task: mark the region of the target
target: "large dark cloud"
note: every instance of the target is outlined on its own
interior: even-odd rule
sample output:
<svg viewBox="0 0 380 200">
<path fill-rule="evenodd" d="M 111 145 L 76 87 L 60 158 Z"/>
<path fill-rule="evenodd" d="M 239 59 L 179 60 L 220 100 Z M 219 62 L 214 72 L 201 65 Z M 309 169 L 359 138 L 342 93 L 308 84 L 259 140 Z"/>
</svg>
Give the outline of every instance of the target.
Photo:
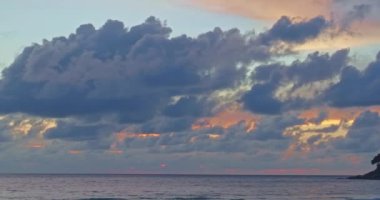
<svg viewBox="0 0 380 200">
<path fill-rule="evenodd" d="M 182 95 L 201 95 L 216 90 L 236 86 L 246 72 L 244 68 L 236 68 L 237 64 L 248 64 L 254 57 L 244 36 L 235 29 L 224 32 L 218 28 L 195 38 L 184 36 L 169 38 L 171 30 L 155 18 L 150 17 L 142 24 L 126 29 L 120 21 L 109 21 L 97 31 L 92 25 L 83 25 L 78 28 L 75 34 L 71 34 L 68 38 L 62 37 L 55 38 L 51 41 L 45 41 L 40 45 L 36 44 L 25 49 L 12 65 L 3 71 L 0 93 L 0 111 L 4 113 L 21 112 L 36 115 L 58 117 L 104 113 L 117 113 L 123 122 L 139 122 L 150 118 L 162 110 L 173 96 Z M 180 100 L 181 105 L 176 105 L 182 111 L 173 111 L 173 106 L 166 109 L 166 115 L 187 115 L 184 103 Z M 192 98 L 192 105 L 198 104 Z M 190 115 L 196 114 L 192 109 Z"/>
<path fill-rule="evenodd" d="M 331 106 L 341 107 L 360 106 L 364 106 L 379 105 L 380 103 L 380 54 L 378 54 L 376 60 L 368 65 L 368 67 L 361 71 L 354 67 L 346 67 L 343 71 L 339 82 L 331 87 L 325 94 L 325 101 L 329 102 Z"/>
<path fill-rule="evenodd" d="M 132 136 L 125 139 L 123 145 L 119 140 L 117 148 L 127 151 L 139 151 L 147 153 L 174 153 L 207 152 L 244 153 L 248 155 L 259 154 L 264 147 L 283 151 L 288 145 L 281 132 L 287 127 L 302 122 L 293 116 L 264 118 L 253 133 L 246 133 L 246 125 L 242 122 L 226 129 L 219 127 L 191 130 L 194 120 L 213 114 L 220 99 L 213 99 L 213 92 L 236 88 L 247 83 L 248 66 L 255 62 L 269 61 L 279 54 L 273 51 L 278 43 L 299 44 L 316 37 L 326 29 L 324 19 L 316 18 L 309 21 L 295 22 L 282 18 L 268 31 L 259 35 L 241 33 L 236 29 L 224 31 L 218 28 L 195 37 L 182 36 L 170 37 L 171 29 L 154 17 L 150 17 L 142 24 L 127 29 L 121 22 L 110 20 L 97 30 L 90 24 L 81 25 L 74 33 L 67 37 L 56 37 L 49 41 L 45 39 L 42 44 L 34 44 L 26 48 L 9 67 L 2 72 L 3 77 L 0 81 L 0 113 L 25 113 L 34 116 L 61 118 L 56 120 L 58 126 L 48 129 L 44 135 L 44 139 L 55 144 L 69 144 L 64 150 L 75 149 L 108 150 L 116 142 L 115 134 L 122 131 L 134 133 L 159 133 L 159 136 L 142 138 Z M 314 65 L 309 63 L 333 59 L 332 56 L 316 54 L 309 56 L 308 61 L 295 63 L 289 69 L 279 64 L 261 66 L 257 69 L 253 79 L 256 87 L 263 85 L 262 91 L 275 91 L 281 81 L 296 80 L 301 85 L 311 81 L 304 77 L 309 72 L 304 65 Z M 309 66 L 313 70 L 310 74 L 319 73 L 318 81 L 331 76 L 327 73 L 338 69 L 319 70 Z M 272 76 L 277 76 L 275 71 L 282 71 L 287 73 L 276 82 Z M 25 139 L 25 143 L 36 138 L 36 134 L 29 134 Z M 288 35 L 288 31 L 302 31 L 302 34 Z M 8 135 L 0 134 L 0 141 L 6 140 Z M 270 101 L 264 100 L 263 103 L 271 109 Z M 219 138 L 210 138 L 209 134 L 219 134 Z M 276 112 L 284 110 L 280 101 L 280 106 Z M 302 30 L 313 27 L 313 31 Z M 271 96 L 263 94 L 264 99 Z"/>
<path fill-rule="evenodd" d="M 193 38 L 185 35 L 170 38 L 171 29 L 153 17 L 149 17 L 144 23 L 127 29 L 122 22 L 110 20 L 97 30 L 90 24 L 81 25 L 76 31 L 68 37 L 56 37 L 50 41 L 44 40 L 42 44 L 35 44 L 26 48 L 9 67 L 4 70 L 0 85 L 0 113 L 13 113 L 18 112 L 41 116 L 58 117 L 99 115 L 109 114 L 115 116 L 122 123 L 141 123 L 161 114 L 171 117 L 201 116 L 206 115 L 213 103 L 203 97 L 215 91 L 236 87 L 244 80 L 247 71 L 246 66 L 256 60 L 267 60 L 271 57 L 272 41 L 277 41 L 302 43 L 308 39 L 316 38 L 324 29 L 327 23 L 323 18 L 319 17 L 306 21 L 294 22 L 283 16 L 269 31 L 258 36 L 241 34 L 236 28 L 224 32 L 219 28 Z M 175 98 L 182 97 L 174 104 L 167 104 Z"/>
<path fill-rule="evenodd" d="M 281 87 L 291 84 L 290 90 L 286 93 L 290 94 L 303 86 L 313 83 L 332 79 L 337 76 L 340 72 L 347 64 L 349 51 L 345 48 L 344 50 L 340 50 L 331 55 L 327 54 L 321 54 L 317 52 L 308 55 L 308 57 L 303 61 L 295 61 L 289 65 L 284 65 L 278 63 L 258 66 L 253 73 L 252 79 L 255 83 L 252 87 L 242 98 L 242 100 L 246 108 L 256 113 L 269 114 L 278 114 L 283 111 L 291 109 L 301 108 L 307 106 L 309 102 L 303 99 L 295 97 L 284 100 L 279 99 L 276 94 Z"/>
</svg>

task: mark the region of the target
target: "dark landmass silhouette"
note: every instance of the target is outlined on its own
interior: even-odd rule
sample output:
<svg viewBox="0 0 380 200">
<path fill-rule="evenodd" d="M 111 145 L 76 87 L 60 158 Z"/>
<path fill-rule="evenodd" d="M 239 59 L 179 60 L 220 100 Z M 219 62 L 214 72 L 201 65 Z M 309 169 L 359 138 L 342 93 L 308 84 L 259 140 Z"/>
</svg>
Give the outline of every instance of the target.
<svg viewBox="0 0 380 200">
<path fill-rule="evenodd" d="M 376 164 L 376 169 L 363 175 L 361 175 L 349 177 L 349 179 L 361 179 L 376 180 L 380 180 L 380 154 L 378 154 L 372 159 L 371 163 L 372 165 Z"/>
</svg>

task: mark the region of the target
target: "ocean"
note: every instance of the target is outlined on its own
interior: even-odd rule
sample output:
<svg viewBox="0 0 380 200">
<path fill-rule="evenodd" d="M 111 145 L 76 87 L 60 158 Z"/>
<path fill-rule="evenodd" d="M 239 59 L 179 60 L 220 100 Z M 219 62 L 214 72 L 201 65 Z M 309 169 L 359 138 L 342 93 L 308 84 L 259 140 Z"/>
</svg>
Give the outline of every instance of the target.
<svg viewBox="0 0 380 200">
<path fill-rule="evenodd" d="M 193 175 L 0 175 L 0 199 L 5 200 L 9 199 L 16 200 L 22 199 L 33 200 L 110 200 L 139 199 L 196 200 L 220 199 L 237 200 L 264 199 L 293 200 L 297 199 L 322 200 L 380 200 L 380 181 L 360 180 L 349 180 L 344 177 L 338 176 L 215 176 Z"/>
</svg>

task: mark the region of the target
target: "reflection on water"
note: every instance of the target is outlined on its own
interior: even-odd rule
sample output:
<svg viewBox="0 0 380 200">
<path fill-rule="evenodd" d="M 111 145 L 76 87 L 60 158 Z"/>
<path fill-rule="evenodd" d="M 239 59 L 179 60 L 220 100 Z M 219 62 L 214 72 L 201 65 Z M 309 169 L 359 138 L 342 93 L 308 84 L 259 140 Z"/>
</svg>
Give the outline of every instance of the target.
<svg viewBox="0 0 380 200">
<path fill-rule="evenodd" d="M 291 200 L 298 199 L 322 199 L 327 200 L 331 199 L 358 200 L 380 200 L 380 185 L 378 181 L 358 180 L 349 180 L 342 177 L 326 176 L 201 176 L 153 175 L 78 175 L 0 175 L 0 199 L 14 199 L 45 200 L 55 199 L 90 200 L 110 200 L 143 199 L 194 200 L 223 199 L 287 199 Z"/>
</svg>

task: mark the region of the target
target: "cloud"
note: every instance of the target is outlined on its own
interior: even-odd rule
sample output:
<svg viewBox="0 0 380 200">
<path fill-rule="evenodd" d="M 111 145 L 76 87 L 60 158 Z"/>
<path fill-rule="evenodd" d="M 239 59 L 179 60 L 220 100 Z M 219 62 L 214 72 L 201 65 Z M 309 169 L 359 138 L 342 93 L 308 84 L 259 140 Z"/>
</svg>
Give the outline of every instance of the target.
<svg viewBox="0 0 380 200">
<path fill-rule="evenodd" d="M 207 115 L 215 102 L 204 97 L 216 91 L 234 88 L 242 84 L 246 75 L 248 65 L 253 61 L 266 60 L 273 56 L 272 45 L 276 41 L 301 43 L 310 38 L 316 37 L 327 25 L 325 20 L 319 17 L 308 21 L 294 22 L 285 17 L 281 18 L 268 32 L 263 33 L 258 36 L 241 34 L 236 28 L 226 31 L 216 28 L 212 31 L 202 34 L 195 38 L 184 36 L 170 37 L 171 29 L 163 24 L 156 18 L 150 17 L 143 23 L 127 29 L 122 22 L 110 20 L 97 30 L 90 24 L 81 25 L 76 31 L 68 37 L 56 37 L 50 41 L 46 40 L 41 44 L 35 44 L 26 48 L 9 67 L 3 71 L 3 78 L 0 83 L 0 113 L 14 113 L 18 112 L 47 117 L 57 117 L 111 115 L 121 123 L 142 123 L 162 114 L 172 117 Z M 299 34 L 293 35 L 294 30 Z M 173 104 L 167 104 L 174 101 L 178 100 Z"/>
<path fill-rule="evenodd" d="M 285 115 L 265 117 L 265 118 L 259 120 L 255 128 L 247 130 L 246 124 L 248 119 L 236 120 L 237 123 L 221 124 L 226 125 L 225 127 L 219 126 L 215 123 L 217 118 L 222 121 L 224 120 L 226 114 L 219 114 L 212 119 L 208 119 L 208 125 L 204 124 L 204 127 L 198 127 L 191 130 L 179 131 L 181 132 L 164 133 L 157 139 L 155 144 L 149 143 L 151 148 L 153 148 L 152 152 L 163 153 L 171 153 L 200 152 L 218 152 L 235 153 L 239 152 L 243 154 L 254 154 L 260 152 L 259 149 L 269 148 L 275 151 L 281 151 L 286 149 L 291 139 L 283 135 L 283 131 L 289 126 L 301 124 L 305 121 L 294 115 Z M 129 141 L 132 143 L 135 141 Z"/>
<path fill-rule="evenodd" d="M 260 117 L 242 109 L 240 105 L 236 103 L 228 105 L 218 112 L 211 116 L 207 117 L 199 118 L 192 124 L 191 129 L 195 131 L 204 129 L 217 128 L 228 129 L 237 125 L 241 126 L 244 130 L 243 132 L 247 133 L 252 131 L 256 129 L 257 124 L 260 120 Z"/>
<path fill-rule="evenodd" d="M 103 134 L 103 137 L 107 136 L 116 131 L 112 126 L 103 125 L 99 124 L 93 125 L 83 125 L 61 121 L 58 125 L 59 128 L 52 129 L 47 132 L 46 134 L 46 138 L 49 139 L 59 139 L 66 140 L 79 141 L 100 140 Z"/>
<path fill-rule="evenodd" d="M 190 129 L 195 119 L 196 118 L 190 117 L 175 117 L 177 118 L 169 117 L 157 117 L 142 124 L 140 128 L 139 127 L 139 131 L 146 132 L 156 132 L 163 133 L 174 132 L 178 132 L 188 130 Z"/>
<path fill-rule="evenodd" d="M 365 111 L 357 118 L 349 131 L 345 139 L 335 141 L 333 144 L 337 149 L 342 150 L 349 152 L 360 153 L 367 153 L 376 152 L 380 149 L 378 146 L 377 142 L 380 138 L 379 130 L 380 132 L 380 117 L 379 113 L 369 111 Z"/>
<path fill-rule="evenodd" d="M 249 91 L 243 95 L 241 100 L 246 108 L 254 113 L 271 114 L 279 114 L 279 113 L 287 110 L 307 107 L 311 100 L 301 96 L 297 96 L 297 90 L 299 90 L 303 87 L 318 82 L 327 81 L 339 75 L 341 69 L 347 65 L 349 51 L 346 49 L 340 50 L 331 55 L 327 54 L 321 54 L 317 52 L 308 55 L 304 61 L 295 61 L 288 66 L 279 63 L 263 65 L 256 67 L 251 79 L 255 82 Z M 286 96 L 282 97 L 278 96 L 278 92 L 285 86 L 290 86 L 285 91 Z M 310 96 L 318 96 L 318 89 Z"/>
<path fill-rule="evenodd" d="M 12 139 L 10 134 L 7 133 L 7 131 L 3 131 L 8 129 L 8 122 L 3 120 L 0 120 L 0 127 L 2 131 L 0 133 L 0 146 L 4 143 L 10 141 Z"/>
<path fill-rule="evenodd" d="M 285 2 L 280 0 L 257 0 L 253 1 L 237 0 L 232 1 L 226 0 L 194 0 L 186 2 L 188 4 L 209 10 L 218 12 L 225 13 L 233 14 L 255 19 L 272 20 L 276 20 L 284 15 L 292 17 L 301 17 L 312 18 L 319 15 L 329 16 L 331 12 L 332 0 L 294 0 L 289 2 Z"/>
<path fill-rule="evenodd" d="M 380 87 L 379 79 L 380 77 L 380 54 L 378 54 L 376 60 L 368 65 L 363 71 L 360 71 L 356 68 L 351 66 L 345 67 L 340 76 L 340 81 L 338 82 L 327 90 L 324 96 L 325 100 L 333 106 L 338 107 L 364 106 L 379 105 L 380 103 L 380 94 L 376 91 L 379 91 Z"/>
<path fill-rule="evenodd" d="M 317 37 L 330 26 L 329 22 L 325 18 L 321 16 L 316 17 L 306 21 L 294 22 L 287 16 L 282 16 L 267 32 L 263 33 L 258 36 L 258 40 L 262 43 L 266 44 L 270 42 L 277 41 L 281 41 L 291 43 L 303 43 L 310 39 L 313 39 Z"/>
<path fill-rule="evenodd" d="M 371 12 L 372 8 L 372 6 L 368 4 L 361 4 L 357 5 L 353 5 L 352 10 L 350 10 L 345 14 L 343 19 L 340 20 L 340 25 L 341 29 L 346 30 L 350 30 L 351 27 L 353 23 L 357 22 L 355 21 L 360 21 L 358 22 L 365 20 Z"/>
<path fill-rule="evenodd" d="M 288 139 L 284 134 L 285 129 L 288 127 L 303 124 L 305 121 L 293 115 L 281 115 L 279 116 L 270 116 L 265 118 L 261 121 L 260 122 L 255 130 L 251 132 L 251 137 L 255 140 L 265 141 L 266 140 L 281 140 Z"/>
<path fill-rule="evenodd" d="M 210 11 L 230 14 L 249 18 L 253 20 L 263 21 L 267 23 L 272 23 L 283 16 L 287 16 L 292 19 L 294 18 L 303 19 L 311 19 L 321 15 L 326 19 L 331 22 L 332 26 L 328 34 L 324 34 L 315 40 L 299 45 L 298 50 L 322 50 L 331 49 L 335 50 L 344 48 L 361 46 L 375 43 L 379 43 L 379 28 L 380 19 L 378 1 L 364 0 L 359 2 L 354 0 L 347 0 L 343 1 L 337 0 L 295 0 L 288 2 L 277 0 L 257 0 L 253 1 L 237 0 L 233 1 L 223 0 L 196 0 L 194 1 L 183 1 L 187 4 Z"/>
<path fill-rule="evenodd" d="M 211 105 L 207 105 L 207 103 L 210 103 L 205 99 L 198 99 L 194 97 L 186 96 L 185 97 L 181 97 L 178 101 L 171 105 L 169 105 L 165 108 L 163 112 L 166 116 L 175 117 L 191 116 L 196 117 L 204 116 L 211 112 L 212 111 L 206 111 L 212 107 Z"/>
<path fill-rule="evenodd" d="M 10 66 L 3 71 L 3 78 L 1 82 L 0 112 L 5 113 L 21 112 L 39 116 L 60 117 L 103 114 L 116 114 L 121 122 L 141 122 L 150 119 L 164 110 L 165 114 L 175 116 L 182 115 L 197 114 L 189 108 L 185 112 L 184 103 L 196 105 L 195 99 L 199 96 L 221 89 L 233 87 L 245 76 L 245 67 L 237 68 L 237 64 L 246 65 L 255 59 L 255 53 L 249 49 L 253 48 L 246 42 L 247 38 L 235 30 L 223 31 L 218 28 L 212 31 L 199 35 L 196 39 L 184 36 L 169 38 L 171 30 L 154 17 L 150 17 L 142 24 L 127 29 L 121 22 L 109 20 L 104 26 L 97 30 L 90 24 L 80 26 L 75 33 L 67 37 L 58 37 L 50 41 L 45 40 L 42 44 L 35 44 L 26 48 Z M 185 96 L 175 105 L 167 105 L 175 96 Z M 173 111 L 174 107 L 183 111 Z M 187 97 L 191 100 L 184 102 Z"/>
<path fill-rule="evenodd" d="M 151 169 L 165 162 L 168 167 L 194 165 L 189 160 L 209 163 L 210 159 L 233 166 L 225 157 L 234 157 L 237 166 L 255 166 L 252 161 L 260 161 L 259 168 L 285 164 L 284 169 L 296 165 L 307 168 L 319 160 L 295 164 L 292 156 L 283 160 L 285 153 L 309 150 L 310 156 L 320 157 L 333 148 L 343 151 L 358 142 L 366 142 L 357 131 L 364 130 L 367 138 L 378 139 L 359 124 L 366 122 L 365 126 L 377 131 L 377 114 L 363 114 L 353 123 L 359 111 L 336 114 L 336 108 L 328 108 L 320 112 L 323 106 L 329 105 L 337 107 L 376 105 L 376 101 L 369 103 L 359 103 L 377 99 L 376 92 L 378 59 L 363 71 L 349 66 L 349 50 L 345 49 L 330 53 L 311 52 L 306 58 L 285 64 L 277 61 L 278 49 L 284 44 L 293 49 L 294 45 L 307 43 L 323 35 L 332 24 L 326 17 L 311 17 L 305 20 L 282 16 L 269 30 L 256 34 L 242 34 L 236 29 L 224 31 L 218 28 L 195 37 L 182 36 L 170 37 L 171 29 L 152 16 L 142 24 L 127 28 L 121 22 L 111 20 L 97 30 L 90 24 L 82 25 L 72 34 L 67 37 L 60 37 L 27 47 L 10 66 L 3 71 L 3 77 L 0 81 L 0 113 L 7 114 L 0 126 L 4 131 L 0 132 L 0 148 L 7 148 L 15 154 L 36 155 L 48 160 L 54 155 L 63 160 L 83 156 L 95 163 L 100 161 L 106 166 L 108 161 Z M 315 108 L 314 115 L 305 117 L 304 109 Z M 376 149 L 362 146 L 358 151 L 368 152 Z M 353 18 L 361 18 L 359 6 Z M 13 159 L 4 152 L 0 158 Z M 346 160 L 358 160 L 348 156 Z M 214 166 L 214 162 L 206 166 Z"/>
</svg>

